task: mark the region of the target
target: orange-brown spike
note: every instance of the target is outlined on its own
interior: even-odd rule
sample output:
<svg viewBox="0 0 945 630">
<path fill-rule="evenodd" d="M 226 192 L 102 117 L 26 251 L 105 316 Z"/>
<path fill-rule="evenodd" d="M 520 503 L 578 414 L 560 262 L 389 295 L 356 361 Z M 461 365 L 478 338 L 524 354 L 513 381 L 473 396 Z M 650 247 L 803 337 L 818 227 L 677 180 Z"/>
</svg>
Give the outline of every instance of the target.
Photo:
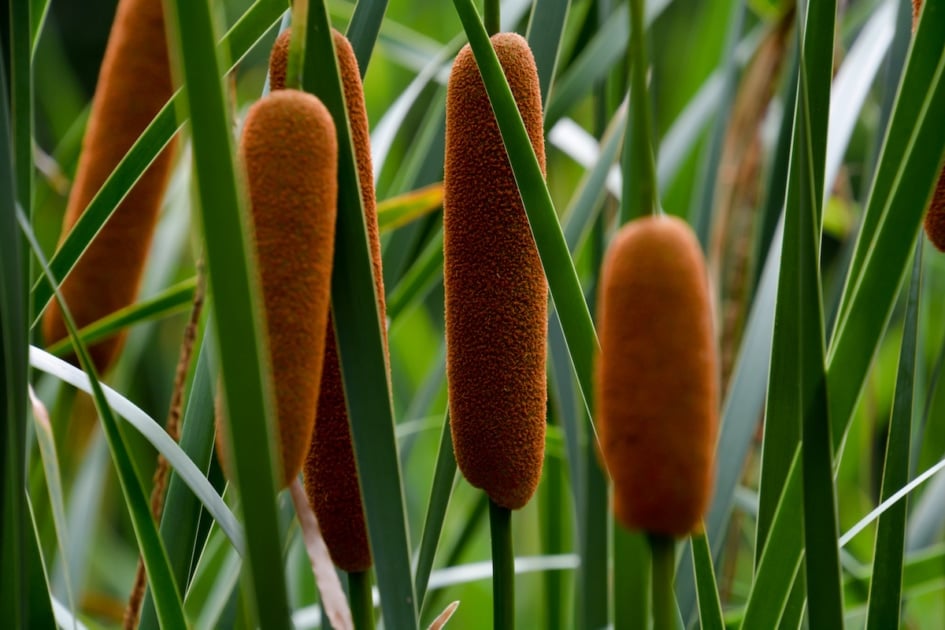
<svg viewBox="0 0 945 630">
<path fill-rule="evenodd" d="M 647 217 L 630 222 L 619 231 L 609 249 L 602 268 L 598 307 L 601 352 L 597 364 L 596 406 L 601 453 L 614 483 L 614 513 L 624 527 L 662 535 L 685 536 L 697 528 L 708 506 L 714 472 L 714 457 L 718 415 L 718 364 L 705 265 L 699 243 L 685 221 L 669 217 Z"/>
<path fill-rule="evenodd" d="M 62 238 L 70 231 L 107 178 L 147 126 L 173 94 L 161 1 L 152 0 L 120 0 L 105 54 L 74 181 L 63 222 Z M 60 288 L 76 323 L 80 328 L 134 302 L 136 297 L 171 166 L 173 149 L 170 145 L 161 152 L 91 243 Z M 91 345 L 90 353 L 97 370 L 102 374 L 114 363 L 123 342 L 124 333 Z M 54 301 L 45 312 L 43 323 L 45 342 L 51 344 L 67 336 L 59 304 Z"/>
<path fill-rule="evenodd" d="M 306 490 L 333 561 L 339 568 L 348 572 L 366 571 L 372 564 L 372 560 L 360 491 L 334 331 L 329 317 L 324 360 L 324 367 L 312 441 L 305 465 Z M 384 290 L 368 122 L 359 70 L 354 52 L 348 40 L 339 32 L 333 29 L 333 36 L 344 92 L 360 183 L 360 190 L 371 254 L 379 314 L 383 324 L 385 312 Z M 272 89 L 281 89 L 285 84 L 289 36 L 287 30 L 278 37 L 270 58 L 270 84 Z M 386 328 L 382 331 L 386 353 Z"/>
<path fill-rule="evenodd" d="M 492 501 L 505 508 L 519 509 L 529 501 L 539 483 L 543 462 L 546 414 L 547 285 L 536 247 L 487 93 L 469 45 L 461 50 L 452 67 L 447 90 L 444 189 L 444 274 L 448 384 L 451 428 L 457 463 L 469 483 L 486 491 Z M 543 124 L 540 91 L 535 63 L 526 41 L 515 33 L 500 33 L 490 38 L 517 103 L 539 162 L 544 170 Z"/>
<path fill-rule="evenodd" d="M 240 148 L 251 200 L 253 231 L 265 316 L 279 430 L 283 487 L 292 481 L 301 470 L 311 438 L 321 376 L 329 308 L 337 198 L 337 144 L 335 128 L 329 112 L 316 97 L 298 90 L 276 91 L 253 105 L 247 115 Z M 218 412 L 218 447 L 221 434 Z"/>
</svg>

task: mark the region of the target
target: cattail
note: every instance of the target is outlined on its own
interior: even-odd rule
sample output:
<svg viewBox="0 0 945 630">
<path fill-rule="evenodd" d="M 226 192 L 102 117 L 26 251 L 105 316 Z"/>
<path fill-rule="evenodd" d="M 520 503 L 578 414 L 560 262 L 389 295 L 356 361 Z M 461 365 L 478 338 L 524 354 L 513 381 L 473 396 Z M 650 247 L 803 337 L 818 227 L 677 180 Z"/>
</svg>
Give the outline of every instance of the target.
<svg viewBox="0 0 945 630">
<path fill-rule="evenodd" d="M 707 507 L 712 484 L 718 412 L 718 364 L 705 265 L 699 243 L 686 223 L 674 217 L 646 217 L 627 224 L 614 238 L 603 265 L 598 306 L 601 351 L 597 366 L 596 407 L 601 454 L 614 482 L 614 513 L 623 526 L 663 535 L 684 536 L 697 529 Z"/>
<path fill-rule="evenodd" d="M 543 463 L 546 411 L 547 284 L 530 228 L 487 93 L 469 45 L 461 50 L 452 67 L 447 90 L 444 190 L 444 274 L 448 385 L 451 427 L 457 464 L 470 484 L 483 489 L 495 504 L 512 510 L 525 506 L 537 487 Z M 541 97 L 535 63 L 525 39 L 514 33 L 499 33 L 491 39 L 523 119 L 538 160 L 544 170 L 544 151 Z"/>
<path fill-rule="evenodd" d="M 943 168 L 939 178 L 925 217 L 924 226 L 926 234 L 931 243 L 940 251 L 945 252 L 945 168 Z M 922 7 L 922 0 L 913 0 L 913 31 L 916 29 Z"/>
<path fill-rule="evenodd" d="M 280 442 L 283 487 L 292 481 L 301 470 L 312 433 L 321 375 L 329 308 L 337 198 L 337 144 L 335 127 L 328 109 L 314 96 L 294 89 L 275 92 L 253 105 L 247 114 L 240 149 L 251 201 L 253 230 L 272 369 Z M 218 413 L 218 448 L 222 432 Z"/>
<path fill-rule="evenodd" d="M 308 497 L 318 520 L 327 547 L 335 565 L 347 572 L 361 572 L 371 567 L 372 561 L 353 448 L 334 329 L 329 315 L 324 358 L 324 366 L 312 440 L 305 464 L 305 484 Z M 361 79 L 355 55 L 349 42 L 338 30 L 333 30 L 334 45 L 338 60 L 358 169 L 361 196 L 371 255 L 379 315 L 383 318 L 385 311 L 380 242 L 378 226 L 368 123 Z M 276 41 L 270 59 L 270 85 L 273 90 L 283 89 L 285 82 L 290 34 L 286 30 Z M 382 329 L 386 359 L 387 331 Z"/>
<path fill-rule="evenodd" d="M 152 0 L 120 0 L 102 66 L 73 186 L 70 193 L 63 223 L 62 237 L 68 233 L 121 159 L 173 94 L 161 1 Z M 156 158 L 91 243 L 60 288 L 78 327 L 83 327 L 135 301 L 171 166 L 173 149 L 169 145 Z M 113 363 L 123 342 L 124 333 L 91 345 L 90 353 L 98 372 L 105 372 Z M 54 301 L 44 314 L 43 329 L 46 344 L 52 344 L 67 336 L 59 305 Z"/>
</svg>

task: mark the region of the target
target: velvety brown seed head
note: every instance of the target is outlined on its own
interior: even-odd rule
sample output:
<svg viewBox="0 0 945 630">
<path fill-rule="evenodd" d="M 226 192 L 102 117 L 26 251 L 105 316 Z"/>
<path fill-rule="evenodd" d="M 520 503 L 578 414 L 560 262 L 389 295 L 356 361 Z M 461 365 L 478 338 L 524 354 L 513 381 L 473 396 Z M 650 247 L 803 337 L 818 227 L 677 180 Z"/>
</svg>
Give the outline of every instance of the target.
<svg viewBox="0 0 945 630">
<path fill-rule="evenodd" d="M 279 430 L 283 488 L 300 473 L 310 442 L 318 397 L 330 300 L 330 289 L 337 197 L 337 143 L 334 124 L 328 111 L 315 96 L 295 90 L 280 90 L 258 101 L 248 112 L 239 149 L 251 199 L 253 229 L 269 347 Z M 218 447 L 221 434 L 218 414 Z"/>
<path fill-rule="evenodd" d="M 673 217 L 646 217 L 624 225 L 611 244 L 603 265 L 597 312 L 601 351 L 597 364 L 596 403 L 601 454 L 614 482 L 614 513 L 624 527 L 665 535 L 685 536 L 697 528 L 708 506 L 714 472 L 714 456 L 718 417 L 718 364 L 705 265 L 699 243 L 686 223 Z"/>
<path fill-rule="evenodd" d="M 153 0 L 120 0 L 102 65 L 76 173 L 63 222 L 62 238 L 69 232 L 112 171 L 172 94 L 172 87 L 161 2 Z M 173 148 L 169 145 L 156 158 L 89 246 L 61 287 L 61 291 L 79 328 L 133 303 L 136 298 L 172 161 Z M 98 372 L 106 372 L 116 357 L 125 337 L 121 334 L 91 345 L 90 353 Z M 46 344 L 52 344 L 67 336 L 59 304 L 54 300 L 44 314 L 43 331 Z"/>
<path fill-rule="evenodd" d="M 945 252 L 945 169 L 943 169 L 938 180 L 936 187 L 925 218 L 924 225 L 926 234 L 932 244 L 940 251 Z"/>
<path fill-rule="evenodd" d="M 317 518 L 329 552 L 336 566 L 348 572 L 366 571 L 373 564 L 365 520 L 333 326 L 329 315 L 320 394 L 311 444 L 305 463 L 305 482 L 307 494 Z M 362 84 L 355 55 L 349 42 L 340 32 L 332 30 L 343 86 L 360 182 L 360 189 L 371 255 L 380 320 L 384 324 L 385 310 L 380 243 L 371 157 L 369 129 Z M 284 57 L 288 49 L 288 37 L 282 34 L 281 61 L 274 50 L 270 63 L 270 77 L 278 77 L 277 68 L 285 65 Z M 383 332 L 386 359 L 386 328 Z"/>
<path fill-rule="evenodd" d="M 291 30 L 285 30 L 279 34 L 274 43 L 270 54 L 269 63 L 269 83 L 271 91 L 284 89 L 286 85 L 286 81 L 288 65 L 288 56 Z"/>
<path fill-rule="evenodd" d="M 920 13 L 922 6 L 922 0 L 912 0 L 913 12 L 913 20 L 912 24 L 913 32 L 916 28 L 918 23 Z"/>
<path fill-rule="evenodd" d="M 452 68 L 447 91 L 444 190 L 444 274 L 448 384 L 451 428 L 457 464 L 471 485 L 481 488 L 499 505 L 511 509 L 523 508 L 533 494 L 540 479 L 544 452 L 546 393 L 547 284 L 530 228 L 489 100 L 469 45 L 460 50 Z M 525 39 L 514 33 L 501 33 L 490 38 L 514 95 L 539 162 L 544 170 L 543 126 L 540 90 L 534 61 Z"/>
</svg>

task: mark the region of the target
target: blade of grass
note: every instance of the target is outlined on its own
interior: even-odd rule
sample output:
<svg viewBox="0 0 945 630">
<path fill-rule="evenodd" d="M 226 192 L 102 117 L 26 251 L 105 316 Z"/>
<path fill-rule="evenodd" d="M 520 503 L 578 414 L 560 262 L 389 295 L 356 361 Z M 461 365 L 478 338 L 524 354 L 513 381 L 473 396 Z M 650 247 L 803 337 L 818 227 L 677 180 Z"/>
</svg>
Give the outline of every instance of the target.
<svg viewBox="0 0 945 630">
<path fill-rule="evenodd" d="M 32 217 L 32 190 L 33 168 L 32 152 L 33 118 L 32 41 L 31 13 L 32 2 L 22 1 L 9 4 L 9 28 L 11 121 L 13 133 L 13 145 L 14 165 L 16 173 L 16 198 L 28 216 Z"/>
<path fill-rule="evenodd" d="M 31 16 L 30 33 L 30 46 L 31 54 L 35 56 L 36 47 L 50 7 L 51 0 L 30 0 L 30 12 Z"/>
<path fill-rule="evenodd" d="M 388 0 L 359 0 L 356 5 L 354 13 L 348 27 L 346 35 L 351 42 L 358 64 L 360 73 L 363 79 L 366 72 L 371 55 L 378 36 L 388 3 Z"/>
<path fill-rule="evenodd" d="M 420 542 L 415 581 L 415 591 L 417 596 L 418 610 L 422 613 L 427 588 L 436 552 L 442 533 L 442 528 L 450 501 L 455 480 L 457 468 L 452 442 L 448 415 L 448 411 L 443 422 L 440 443 L 435 466 L 434 475 Z"/>
<path fill-rule="evenodd" d="M 570 0 L 536 0 L 529 22 L 527 33 L 528 44 L 534 56 L 538 72 L 540 88 L 543 103 L 547 103 L 551 88 L 566 20 L 570 4 Z"/>
<path fill-rule="evenodd" d="M 197 280 L 193 277 L 172 286 L 155 296 L 114 312 L 107 316 L 80 329 L 79 336 L 88 345 L 117 333 L 126 328 L 139 323 L 157 320 L 187 310 L 188 305 L 192 302 Z M 69 339 L 64 339 L 46 348 L 48 352 L 57 356 L 63 356 L 71 350 Z"/>
<path fill-rule="evenodd" d="M 186 120 L 177 120 L 176 112 L 185 99 L 182 90 L 178 90 L 129 150 L 106 181 L 50 259 L 50 270 L 56 278 L 64 280 L 95 235 L 101 228 L 147 168 Z M 219 54 L 228 49 L 234 59 L 227 72 L 231 72 L 240 61 L 281 15 L 285 8 L 283 0 L 257 0 L 219 42 L 216 49 Z M 32 328 L 36 323 L 52 297 L 51 288 L 45 277 L 39 276 L 32 288 Z"/>
<path fill-rule="evenodd" d="M 405 309 L 423 299 L 428 293 L 435 283 L 442 281 L 443 252 L 443 237 L 442 230 L 438 230 L 436 237 L 432 238 L 405 275 L 401 279 L 390 293 L 387 302 L 387 316 L 395 322 Z"/>
<path fill-rule="evenodd" d="M 319 0 L 310 5 L 305 67 L 314 68 L 319 59 L 325 72 L 303 74 L 303 87 L 323 101 L 336 122 L 339 152 L 339 192 L 335 255 L 332 277 L 332 309 L 342 374 L 371 545 L 374 557 L 385 625 L 392 628 L 412 628 L 417 626 L 417 613 L 403 494 L 394 427 L 394 418 L 381 331 L 382 319 L 376 308 L 363 307 L 377 302 L 350 128 L 337 63 L 325 64 L 323 60 L 335 58 L 325 1 Z"/>
<path fill-rule="evenodd" d="M 381 202 L 377 205 L 378 221 L 378 227 L 382 233 L 393 230 L 441 208 L 443 196 L 442 184 L 434 184 L 429 186 L 394 197 Z"/>
<path fill-rule="evenodd" d="M 228 109 L 222 86 L 210 8 L 206 0 L 179 0 L 168 4 L 168 20 L 185 84 L 193 141 L 193 152 L 211 292 L 217 315 L 214 321 L 222 374 L 223 400 L 228 420 L 226 431 L 232 469 L 240 494 L 247 537 L 246 575 L 254 617 L 262 627 L 289 628 L 290 620 L 281 554 L 282 544 L 275 502 L 276 487 L 272 392 L 266 348 L 260 329 L 261 316 L 254 252 L 250 246 L 248 222 L 241 185 L 237 179 Z"/>
<path fill-rule="evenodd" d="M 910 469 L 910 443 L 914 405 L 919 299 L 922 276 L 922 247 L 921 242 L 916 248 L 901 345 L 894 400 L 887 441 L 880 499 L 885 500 L 907 483 Z M 866 629 L 873 630 L 898 626 L 901 614 L 902 578 L 907 506 L 903 500 L 884 513 L 879 520 L 874 549 L 874 566 L 870 589 Z"/>
<path fill-rule="evenodd" d="M 0 467 L 3 477 L 0 481 L 0 506 L 3 510 L 0 523 L 0 609 L 5 610 L 7 622 L 14 627 L 25 627 L 28 613 L 24 588 L 27 583 L 28 568 L 26 554 L 27 518 L 25 500 L 24 451 L 26 443 L 27 347 L 28 340 L 26 322 L 28 318 L 25 297 L 25 259 L 16 222 L 16 181 L 13 139 L 10 134 L 5 55 L 0 46 L 0 332 L 0 378 L 3 382 L 4 392 L 3 412 L 6 419 L 0 433 Z"/>
<path fill-rule="evenodd" d="M 64 495 L 58 457 L 48 413 L 42 402 L 35 395 L 31 386 L 29 389 L 29 396 L 31 401 L 34 432 L 39 449 L 44 472 L 44 477 L 50 503 L 57 548 L 60 556 L 64 558 L 69 545 L 64 503 Z M 76 610 L 72 584 L 67 566 L 65 573 L 65 588 L 68 610 L 74 614 Z M 43 572 L 47 572 L 43 564 Z"/>
<path fill-rule="evenodd" d="M 887 134 L 841 304 L 837 327 L 828 352 L 828 373 L 833 441 L 835 449 L 843 440 L 854 408 L 883 331 L 889 319 L 925 209 L 939 173 L 945 146 L 945 128 L 940 123 L 938 112 L 945 108 L 945 14 L 945 1 L 929 0 L 921 21 L 912 46 Z"/>
<path fill-rule="evenodd" d="M 194 463 L 166 433 L 162 427 L 139 408 L 108 386 L 101 386 L 106 400 L 120 417 L 124 418 L 150 442 L 168 461 L 174 470 L 178 472 L 193 492 L 221 525 L 237 549 L 242 554 L 245 546 L 243 532 L 234 516 L 216 493 L 205 476 Z M 33 368 L 49 374 L 89 394 L 94 394 L 95 387 L 84 372 L 38 348 L 30 347 L 30 364 Z"/>
<path fill-rule="evenodd" d="M 592 367 L 594 353 L 600 349 L 593 323 L 549 193 L 516 104 L 497 58 L 471 0 L 454 0 L 454 5 L 460 17 L 485 84 L 509 158 L 549 284 L 549 289 L 559 316 L 586 407 L 591 415 Z"/>
<path fill-rule="evenodd" d="M 191 568 L 194 564 L 194 556 L 204 541 L 198 540 L 198 525 L 202 508 L 200 502 L 189 489 L 180 471 L 172 470 L 168 483 L 168 488 L 159 530 L 167 550 L 171 567 L 178 584 L 187 592 L 191 577 Z M 210 349 L 211 337 L 204 335 L 198 354 L 194 374 L 181 424 L 180 448 L 195 464 L 200 471 L 209 471 L 214 443 L 214 415 Z M 149 630 L 158 628 L 153 602 L 149 592 L 145 596 L 139 630 Z"/>
<path fill-rule="evenodd" d="M 705 532 L 693 535 L 690 539 L 691 552 L 697 588 L 700 626 L 703 630 L 724 630 L 725 627 L 712 558 L 712 555 Z"/>
<path fill-rule="evenodd" d="M 644 535 L 627 531 L 618 523 L 612 521 L 613 549 L 613 600 L 614 604 L 613 619 L 614 630 L 631 630 L 650 627 L 650 576 L 651 556 L 648 544 Z"/>
<path fill-rule="evenodd" d="M 75 324 L 61 294 L 55 289 L 56 294 L 69 335 L 75 345 L 78 359 L 88 377 L 96 409 L 100 417 L 138 544 L 154 597 L 159 620 L 163 625 L 183 628 L 187 626 L 177 585 L 171 572 L 166 554 L 150 512 L 150 506 L 129 453 L 119 425 L 111 410 L 86 348 L 79 338 Z M 28 220 L 22 212 L 18 212 L 20 227 L 30 243 L 33 252 L 52 287 L 58 287 L 57 281 L 49 270 L 41 250 L 32 233 Z"/>
</svg>

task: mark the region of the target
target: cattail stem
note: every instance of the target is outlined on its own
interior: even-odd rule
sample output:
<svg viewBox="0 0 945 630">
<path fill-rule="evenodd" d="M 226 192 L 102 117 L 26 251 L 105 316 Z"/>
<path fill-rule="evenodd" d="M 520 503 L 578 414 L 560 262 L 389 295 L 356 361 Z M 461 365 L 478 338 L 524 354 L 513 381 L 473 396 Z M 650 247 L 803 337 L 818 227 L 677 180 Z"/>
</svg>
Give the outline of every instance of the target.
<svg viewBox="0 0 945 630">
<path fill-rule="evenodd" d="M 647 85 L 648 62 L 644 18 L 645 0 L 630 0 L 630 40 L 628 48 L 632 100 L 630 104 L 630 126 L 625 137 L 623 191 L 620 213 L 621 224 L 640 216 L 659 213 L 656 174 L 653 145 L 651 105 Z M 631 177 L 631 168 L 636 172 Z"/>
<path fill-rule="evenodd" d="M 511 510 L 502 507 L 490 500 L 489 502 L 491 542 L 493 566 L 493 586 L 494 630 L 512 630 L 514 626 L 514 558 L 511 533 Z"/>
<path fill-rule="evenodd" d="M 280 87 L 291 89 L 301 89 L 308 16 L 308 0 L 292 0 L 292 10 L 291 35 L 286 65 L 285 85 Z"/>
<path fill-rule="evenodd" d="M 648 627 L 650 615 L 650 551 L 643 534 L 626 530 L 619 522 L 613 522 L 612 526 L 613 544 L 613 584 L 614 630 L 634 630 Z"/>
<path fill-rule="evenodd" d="M 501 31 L 500 18 L 500 0 L 484 0 L 484 25 L 489 37 Z"/>
<path fill-rule="evenodd" d="M 675 558 L 675 541 L 674 537 L 651 534 L 648 538 L 652 557 L 652 591 L 653 630 L 668 630 L 675 628 L 674 619 L 674 610 L 675 604 L 673 586 Z"/>
<path fill-rule="evenodd" d="M 370 570 L 348 573 L 348 594 L 355 630 L 373 630 L 375 626 L 374 610 Z"/>
</svg>

